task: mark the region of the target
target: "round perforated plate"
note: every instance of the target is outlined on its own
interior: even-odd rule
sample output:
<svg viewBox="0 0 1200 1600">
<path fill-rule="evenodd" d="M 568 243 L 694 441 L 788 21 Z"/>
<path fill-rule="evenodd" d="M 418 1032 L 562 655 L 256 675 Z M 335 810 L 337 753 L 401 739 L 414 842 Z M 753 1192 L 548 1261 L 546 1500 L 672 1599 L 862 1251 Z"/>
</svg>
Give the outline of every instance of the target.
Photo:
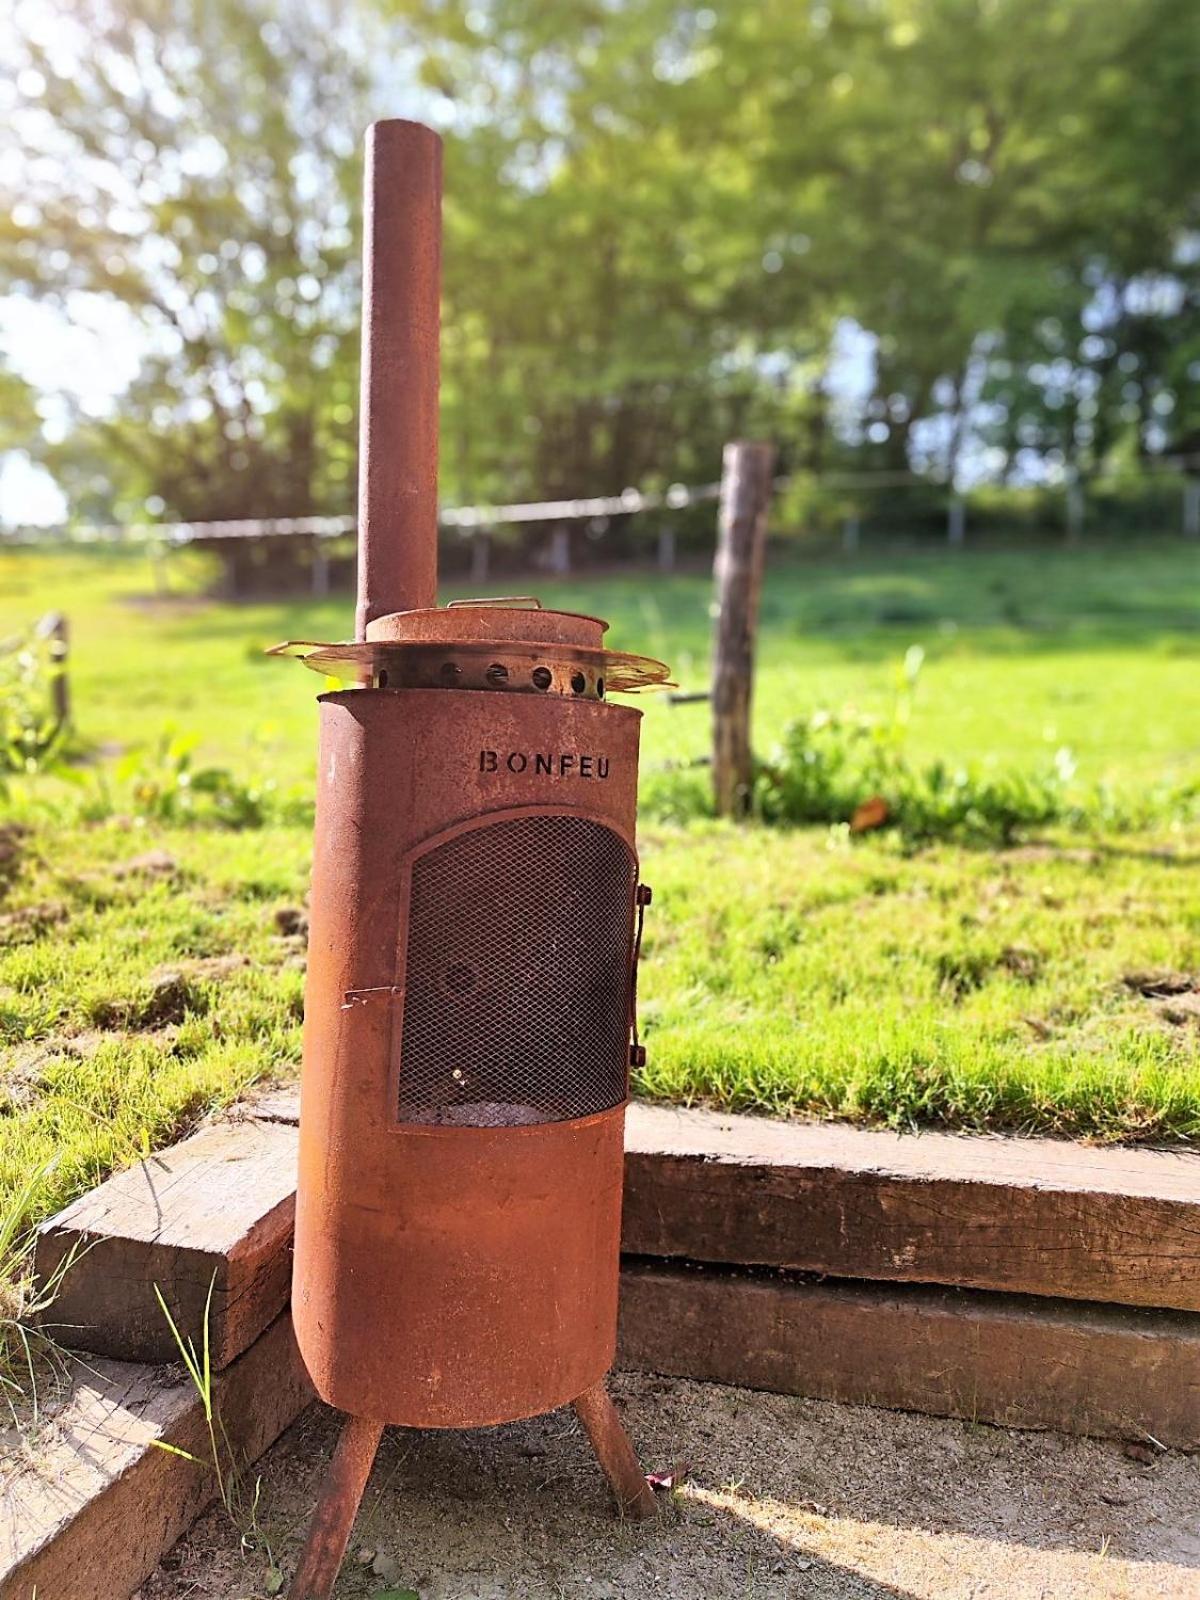
<svg viewBox="0 0 1200 1600">
<path fill-rule="evenodd" d="M 499 689 L 511 692 L 552 692 L 586 694 L 602 681 L 602 692 L 634 693 L 647 688 L 671 687 L 670 670 L 664 663 L 650 658 L 606 649 L 533 642 L 418 642 L 373 641 L 346 643 L 291 641 L 270 648 L 268 655 L 296 658 L 313 671 L 347 684 L 369 683 L 381 687 L 458 687 Z M 575 668 L 583 676 L 586 688 L 572 688 Z M 542 667 L 552 675 L 549 682 L 538 681 L 533 675 Z M 490 671 L 497 665 L 505 668 L 505 677 Z"/>
</svg>

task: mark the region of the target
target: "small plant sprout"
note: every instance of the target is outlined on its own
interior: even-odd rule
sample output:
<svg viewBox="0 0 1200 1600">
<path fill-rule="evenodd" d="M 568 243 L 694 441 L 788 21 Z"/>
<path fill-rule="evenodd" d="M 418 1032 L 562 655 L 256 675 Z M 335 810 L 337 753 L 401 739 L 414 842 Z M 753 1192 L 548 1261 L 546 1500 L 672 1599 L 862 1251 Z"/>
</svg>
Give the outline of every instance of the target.
<svg viewBox="0 0 1200 1600">
<path fill-rule="evenodd" d="M 216 1277 L 214 1269 L 206 1297 L 203 1320 L 201 1354 L 197 1354 L 191 1334 L 185 1338 L 169 1308 L 158 1284 L 153 1285 L 155 1296 L 162 1311 L 189 1377 L 202 1404 L 210 1443 L 211 1465 L 215 1474 L 223 1507 L 228 1512 L 230 1508 L 225 1476 L 222 1472 L 217 1442 L 210 1343 L 210 1312 Z M 154 1444 L 159 1448 L 201 1466 L 206 1465 L 192 1454 L 166 1441 L 154 1440 Z"/>
<path fill-rule="evenodd" d="M 28 1399 L 35 1426 L 39 1419 L 38 1364 L 48 1359 L 59 1365 L 61 1356 L 48 1330 L 39 1321 L 53 1303 L 62 1280 L 79 1253 L 73 1247 L 47 1279 L 35 1283 L 30 1274 L 31 1240 L 28 1223 L 43 1182 L 57 1164 L 54 1157 L 31 1172 L 0 1213 L 0 1384 L 15 1425 L 14 1395 Z"/>
<path fill-rule="evenodd" d="M 207 1461 L 168 1441 L 159 1439 L 151 1441 L 156 1447 L 213 1474 L 223 1511 L 238 1533 L 243 1553 L 262 1551 L 268 1560 L 267 1593 L 280 1593 L 283 1577 L 275 1561 L 271 1545 L 259 1519 L 262 1494 L 262 1477 L 256 1477 L 247 1501 L 244 1496 L 241 1471 L 217 1406 L 211 1357 L 211 1310 L 216 1278 L 214 1269 L 205 1300 L 200 1352 L 190 1334 L 184 1336 L 158 1285 L 154 1285 L 155 1296 L 203 1410 L 209 1442 L 209 1457 Z"/>
</svg>

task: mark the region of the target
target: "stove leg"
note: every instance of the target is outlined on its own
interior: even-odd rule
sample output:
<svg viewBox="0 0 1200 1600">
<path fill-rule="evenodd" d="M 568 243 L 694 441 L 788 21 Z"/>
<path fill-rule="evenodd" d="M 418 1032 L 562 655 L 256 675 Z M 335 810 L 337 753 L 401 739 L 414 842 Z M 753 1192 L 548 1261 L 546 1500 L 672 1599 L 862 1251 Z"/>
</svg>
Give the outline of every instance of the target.
<svg viewBox="0 0 1200 1600">
<path fill-rule="evenodd" d="M 325 1477 L 302 1555 L 289 1591 L 289 1600 L 330 1600 L 383 1432 L 383 1424 L 350 1415 L 346 1420 Z"/>
<path fill-rule="evenodd" d="M 607 1391 L 606 1380 L 602 1379 L 573 1402 L 574 1409 L 587 1434 L 597 1458 L 613 1491 L 621 1515 L 636 1520 L 652 1519 L 658 1511 L 655 1496 L 643 1473 L 628 1436 Z"/>
</svg>

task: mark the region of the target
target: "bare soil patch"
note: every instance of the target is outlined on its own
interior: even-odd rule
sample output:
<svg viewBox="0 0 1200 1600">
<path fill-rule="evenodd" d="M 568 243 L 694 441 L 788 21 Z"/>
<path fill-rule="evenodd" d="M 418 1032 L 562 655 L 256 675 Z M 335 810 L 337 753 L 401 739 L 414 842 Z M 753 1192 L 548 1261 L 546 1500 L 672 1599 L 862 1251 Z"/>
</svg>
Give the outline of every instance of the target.
<svg viewBox="0 0 1200 1600">
<path fill-rule="evenodd" d="M 685 1486 L 665 1499 L 657 1525 L 620 1524 L 611 1519 L 598 1470 L 570 1412 L 469 1435 L 392 1431 L 385 1437 L 337 1592 L 339 1600 L 366 1600 L 394 1589 L 414 1589 L 422 1600 L 758 1600 L 1200 1600 L 1200 1459 L 1146 1448 L 1131 1455 L 1118 1443 L 1006 1430 L 675 1380 L 623 1375 L 615 1393 L 649 1470 L 691 1463 Z M 314 1406 L 261 1463 L 260 1527 L 284 1569 L 292 1569 L 338 1427 L 335 1414 Z M 143 1600 L 238 1600 L 267 1593 L 267 1554 L 240 1550 L 238 1532 L 216 1511 L 197 1525 L 141 1590 Z"/>
<path fill-rule="evenodd" d="M 23 843 L 29 830 L 18 824 L 0 825 L 0 893 L 2 893 L 17 876 L 21 866 Z"/>
<path fill-rule="evenodd" d="M 1191 1025 L 1200 1026 L 1200 975 L 1171 971 L 1127 974 L 1124 981 L 1127 987 L 1149 1002 L 1160 1020 L 1175 1027 Z"/>
</svg>

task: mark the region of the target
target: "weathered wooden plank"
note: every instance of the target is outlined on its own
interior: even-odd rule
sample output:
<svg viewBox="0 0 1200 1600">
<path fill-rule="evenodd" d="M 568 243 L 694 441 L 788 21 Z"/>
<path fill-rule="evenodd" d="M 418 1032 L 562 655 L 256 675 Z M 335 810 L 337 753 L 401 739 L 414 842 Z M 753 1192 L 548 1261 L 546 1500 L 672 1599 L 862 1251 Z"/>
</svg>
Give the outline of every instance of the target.
<svg viewBox="0 0 1200 1600">
<path fill-rule="evenodd" d="M 212 1472 L 159 1448 L 153 1441 L 164 1441 L 207 1462 L 211 1459 L 203 1408 L 193 1386 L 173 1371 L 119 1362 L 94 1361 L 78 1367 L 70 1395 L 40 1426 L 26 1455 L 11 1462 L 0 1492 L 0 1600 L 127 1600 L 217 1492 Z M 217 1405 L 233 1451 L 244 1465 L 260 1456 L 311 1400 L 312 1391 L 295 1346 L 290 1317 L 283 1316 L 217 1380 Z"/>
<path fill-rule="evenodd" d="M 1057 1140 L 898 1133 L 634 1104 L 628 1115 L 623 1246 L 630 1254 L 816 1272 L 844 1278 L 935 1283 L 1125 1304 L 1200 1310 L 1200 1154 L 1097 1148 Z"/>
<path fill-rule="evenodd" d="M 1113 1303 L 1200 1310 L 1200 1155 L 1096 1148 L 1056 1141 L 896 1134 L 825 1124 L 800 1124 L 634 1104 L 627 1119 L 624 1247 L 630 1255 L 815 1272 L 841 1278 L 936 1283 Z M 173 1340 L 152 1292 L 158 1282 L 185 1328 L 198 1335 L 209 1283 L 216 1271 L 210 1327 L 215 1360 L 222 1364 L 244 1349 L 288 1302 L 295 1158 L 295 1097 L 281 1090 L 250 1117 L 203 1133 L 101 1186 L 45 1226 L 38 1243 L 37 1267 L 47 1275 L 72 1245 L 86 1246 L 68 1273 L 49 1319 L 69 1326 L 58 1337 L 75 1347 L 136 1359 L 166 1361 L 175 1355 Z"/>
<path fill-rule="evenodd" d="M 297 1134 L 291 1126 L 250 1119 L 206 1128 L 188 1140 L 117 1175 L 84 1196 L 42 1227 L 36 1245 L 35 1271 L 48 1281 L 71 1251 L 75 1252 L 47 1317 L 60 1344 L 132 1361 L 164 1362 L 177 1358 L 176 1343 L 153 1291 L 158 1284 L 180 1329 L 199 1343 L 211 1284 L 210 1338 L 214 1365 L 222 1368 L 249 1346 L 289 1302 Z"/>
<path fill-rule="evenodd" d="M 640 1263 L 622 1273 L 618 1363 L 625 1367 L 811 1397 L 983 1421 L 1006 1426 L 1156 1441 L 1184 1449 L 1200 1448 L 1200 1317 L 1189 1313 L 1138 1310 L 920 1287 L 818 1283 Z"/>
</svg>

